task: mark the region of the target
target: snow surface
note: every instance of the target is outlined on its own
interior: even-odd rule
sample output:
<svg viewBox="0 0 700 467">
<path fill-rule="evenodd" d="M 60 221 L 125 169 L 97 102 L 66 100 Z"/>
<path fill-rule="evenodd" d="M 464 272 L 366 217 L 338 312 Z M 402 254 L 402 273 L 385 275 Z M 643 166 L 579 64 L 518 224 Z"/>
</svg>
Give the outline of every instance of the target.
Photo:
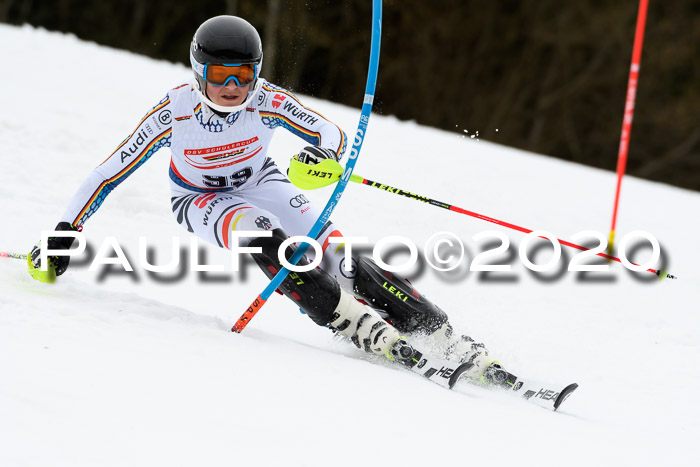
<svg viewBox="0 0 700 467">
<path fill-rule="evenodd" d="M 116 236 L 137 272 L 98 274 L 76 264 L 52 286 L 32 281 L 20 260 L 0 260 L 0 466 L 383 465 L 530 465 L 697 465 L 700 410 L 700 329 L 697 311 L 700 270 L 700 194 L 629 177 L 624 180 L 617 235 L 644 229 L 659 239 L 675 282 L 642 273 L 634 275 L 615 263 L 606 275 L 562 273 L 541 281 L 522 266 L 516 255 L 522 233 L 352 183 L 333 216 L 346 236 L 364 235 L 374 242 L 387 235 L 405 235 L 421 246 L 435 232 L 449 230 L 461 236 L 471 259 L 481 246 L 470 237 L 487 229 L 506 233 L 511 241 L 513 272 L 485 275 L 465 270 L 449 274 L 418 268 L 410 275 L 416 288 L 444 308 L 456 326 L 487 344 L 494 356 L 515 373 L 546 381 L 579 382 L 580 388 L 556 414 L 498 392 L 467 386 L 451 392 L 331 338 L 329 331 L 314 325 L 284 298 L 275 295 L 242 335 L 229 334 L 230 326 L 268 282 L 250 263 L 242 274 L 220 273 L 205 280 L 189 270 L 173 280 L 146 273 L 138 262 L 138 236 L 146 236 L 162 265 L 169 257 L 173 237 L 189 246 L 190 235 L 177 225 L 170 214 L 166 151 L 161 151 L 118 189 L 85 227 L 91 245 L 99 246 L 106 236 Z M 143 115 L 172 87 L 190 79 L 187 68 L 83 42 L 71 36 L 25 27 L 0 26 L 2 75 L 0 129 L 1 164 L 0 177 L 0 251 L 28 252 L 43 230 L 52 229 L 81 180 L 129 134 Z M 597 230 L 607 236 L 615 179 L 613 174 L 374 114 L 356 170 L 360 175 L 532 229 L 545 229 L 564 239 L 582 230 Z M 360 111 L 307 97 L 309 104 L 354 135 Z M 282 167 L 303 142 L 280 129 L 270 150 Z M 227 252 L 205 247 L 209 264 L 228 264 Z M 325 204 L 330 188 L 307 194 L 314 201 Z M 535 262 L 546 262 L 552 253 L 545 247 Z"/>
</svg>

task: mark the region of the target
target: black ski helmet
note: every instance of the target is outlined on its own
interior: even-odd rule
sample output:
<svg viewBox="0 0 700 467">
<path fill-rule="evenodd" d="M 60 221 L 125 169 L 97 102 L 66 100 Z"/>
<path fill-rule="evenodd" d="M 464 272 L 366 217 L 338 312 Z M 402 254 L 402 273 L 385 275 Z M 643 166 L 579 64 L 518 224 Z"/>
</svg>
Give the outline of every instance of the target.
<svg viewBox="0 0 700 467">
<path fill-rule="evenodd" d="M 206 83 L 203 75 L 204 65 L 211 64 L 244 64 L 249 63 L 257 65 L 257 78 L 260 73 L 263 57 L 262 42 L 256 29 L 244 19 L 235 16 L 221 15 L 209 19 L 200 25 L 193 37 L 190 48 L 190 60 L 198 90 L 206 98 Z"/>
</svg>

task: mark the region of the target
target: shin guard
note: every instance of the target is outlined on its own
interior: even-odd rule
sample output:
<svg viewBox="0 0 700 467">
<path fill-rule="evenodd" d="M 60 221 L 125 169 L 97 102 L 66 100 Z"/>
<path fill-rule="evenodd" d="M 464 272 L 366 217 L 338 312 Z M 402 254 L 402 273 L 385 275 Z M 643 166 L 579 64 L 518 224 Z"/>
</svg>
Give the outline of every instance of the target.
<svg viewBox="0 0 700 467">
<path fill-rule="evenodd" d="M 372 307 L 387 313 L 392 324 L 402 333 L 419 333 L 430 335 L 442 326 L 448 319 L 446 314 L 442 310 L 416 291 L 409 283 L 382 269 L 370 259 L 365 257 L 360 257 L 353 285 L 353 292 L 358 296 L 363 298 Z"/>
<path fill-rule="evenodd" d="M 282 283 L 279 288 L 283 294 L 292 300 L 317 324 L 323 326 L 329 324 L 332 319 L 334 311 L 337 307 L 340 299 L 340 286 L 329 274 L 318 268 L 303 272 L 291 272 Z M 282 267 L 278 258 L 279 246 L 288 238 L 282 229 L 274 229 L 272 238 L 256 238 L 251 241 L 248 246 L 261 248 L 263 253 L 251 255 L 268 278 L 273 278 Z M 292 244 L 285 253 L 287 261 L 297 248 Z M 309 263 L 305 256 L 296 264 L 305 265 Z"/>
</svg>

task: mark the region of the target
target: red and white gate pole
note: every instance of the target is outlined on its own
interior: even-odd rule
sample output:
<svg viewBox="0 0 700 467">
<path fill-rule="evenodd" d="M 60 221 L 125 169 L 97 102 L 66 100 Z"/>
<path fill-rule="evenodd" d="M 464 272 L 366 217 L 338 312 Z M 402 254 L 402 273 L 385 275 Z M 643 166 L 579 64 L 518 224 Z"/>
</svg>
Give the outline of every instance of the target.
<svg viewBox="0 0 700 467">
<path fill-rule="evenodd" d="M 642 50 L 648 3 L 648 0 L 640 0 L 636 28 L 631 66 L 629 76 L 624 115 L 619 147 L 617 169 L 617 181 L 611 227 L 608 245 L 608 252 L 612 255 L 619 202 L 621 184 L 625 172 L 631 131 L 634 112 L 635 102 Z"/>
</svg>

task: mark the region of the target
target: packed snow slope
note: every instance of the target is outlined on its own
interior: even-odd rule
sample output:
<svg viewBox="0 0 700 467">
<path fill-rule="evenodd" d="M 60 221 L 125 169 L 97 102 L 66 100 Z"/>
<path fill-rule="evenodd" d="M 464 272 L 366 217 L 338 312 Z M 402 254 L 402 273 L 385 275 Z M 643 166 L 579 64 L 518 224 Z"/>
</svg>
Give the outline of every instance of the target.
<svg viewBox="0 0 700 467">
<path fill-rule="evenodd" d="M 21 260 L 0 260 L 0 466 L 245 466 L 470 465 L 637 465 L 697 465 L 700 411 L 700 330 L 697 307 L 700 271 L 700 194 L 628 177 L 624 180 L 617 236 L 643 229 L 659 240 L 668 270 L 680 279 L 659 281 L 651 274 L 630 272 L 615 262 L 606 274 L 565 272 L 574 251 L 567 249 L 555 269 L 539 276 L 526 269 L 517 255 L 522 233 L 364 186 L 351 183 L 332 218 L 347 236 L 367 236 L 373 243 L 388 235 L 403 235 L 422 248 L 430 236 L 443 230 L 457 234 L 468 252 L 460 267 L 448 274 L 417 266 L 408 273 L 415 287 L 446 310 L 455 326 L 487 344 L 493 355 L 516 374 L 542 380 L 580 383 L 577 391 L 556 414 L 499 392 L 468 386 L 451 392 L 334 339 L 328 330 L 316 326 L 283 297 L 275 295 L 241 336 L 227 331 L 267 282 L 254 265 L 246 263 L 241 274 L 230 272 L 228 253 L 200 243 L 208 264 L 227 265 L 224 272 L 202 274 L 183 269 L 176 273 L 149 274 L 139 262 L 139 237 L 145 237 L 158 265 L 169 262 L 175 240 L 188 252 L 191 236 L 176 224 L 169 209 L 168 151 L 164 149 L 113 192 L 84 229 L 94 253 L 109 235 L 117 240 L 136 271 L 126 274 L 121 268 L 88 270 L 89 261 L 77 261 L 53 286 L 32 281 Z M 54 227 L 81 180 L 117 146 L 167 90 L 190 79 L 190 70 L 31 27 L 0 26 L 2 74 L 0 129 L 0 251 L 27 253 L 43 231 Z M 580 231 L 595 230 L 607 237 L 615 174 L 548 158 L 374 114 L 355 173 L 530 229 L 544 229 L 565 240 Z M 490 240 L 473 240 L 475 234 L 494 230 L 508 235 L 510 250 L 487 261 L 512 265 L 512 271 L 486 274 L 467 270 L 471 260 Z M 360 111 L 307 97 L 304 101 L 354 135 Z M 280 129 L 270 151 L 282 168 L 304 142 Z M 552 255 L 552 248 L 532 245 L 530 259 L 544 265 Z M 316 203 L 325 203 L 331 188 L 306 194 Z M 639 248 L 636 260 L 646 261 L 651 248 Z M 408 257 L 402 252 L 391 259 L 397 265 Z"/>
</svg>

